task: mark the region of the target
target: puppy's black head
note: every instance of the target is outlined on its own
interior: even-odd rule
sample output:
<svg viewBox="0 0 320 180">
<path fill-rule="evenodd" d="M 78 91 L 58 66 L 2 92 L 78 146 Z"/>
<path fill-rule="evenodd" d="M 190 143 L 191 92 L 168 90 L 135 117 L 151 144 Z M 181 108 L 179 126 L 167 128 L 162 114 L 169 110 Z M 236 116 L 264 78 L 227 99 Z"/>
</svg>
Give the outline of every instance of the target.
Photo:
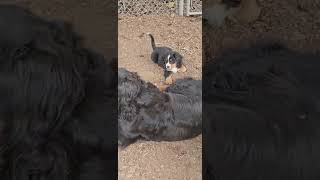
<svg viewBox="0 0 320 180">
<path fill-rule="evenodd" d="M 176 52 L 173 52 L 169 53 L 166 57 L 164 61 L 165 63 L 165 68 L 168 72 L 169 71 L 176 73 L 177 72 L 180 67 L 181 69 L 182 61 L 183 57 L 178 53 Z"/>
</svg>

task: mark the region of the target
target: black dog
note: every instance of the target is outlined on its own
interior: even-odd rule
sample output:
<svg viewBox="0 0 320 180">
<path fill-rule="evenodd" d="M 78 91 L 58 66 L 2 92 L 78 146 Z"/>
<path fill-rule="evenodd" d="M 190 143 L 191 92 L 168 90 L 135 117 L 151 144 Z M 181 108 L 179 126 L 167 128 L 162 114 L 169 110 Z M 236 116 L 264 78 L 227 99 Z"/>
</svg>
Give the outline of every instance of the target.
<svg viewBox="0 0 320 180">
<path fill-rule="evenodd" d="M 117 143 L 109 139 L 116 139 L 116 110 L 112 111 L 115 104 L 116 72 L 112 67 L 103 57 L 85 48 L 80 37 L 75 34 L 71 25 L 63 22 L 55 22 L 43 20 L 25 9 L 9 5 L 0 5 L 0 12 L 0 148 L 0 178 L 6 180 L 36 180 L 40 179 L 53 180 L 68 179 L 72 180 L 103 179 L 115 179 L 117 167 Z"/>
<path fill-rule="evenodd" d="M 320 103 L 320 70 L 320 55 L 307 55 L 296 53 L 277 43 L 267 43 L 242 50 L 232 50 L 216 58 L 214 62 L 205 65 L 204 74 L 204 130 L 203 134 L 204 142 L 204 165 L 203 169 L 204 179 L 225 180 L 272 180 L 314 180 L 320 178 Z"/>
<path fill-rule="evenodd" d="M 124 69 L 120 68 L 118 72 L 118 142 L 120 146 L 125 147 L 137 140 L 140 139 L 156 141 L 176 141 L 194 137 L 200 134 L 202 130 L 202 88 L 201 90 L 202 84 L 200 80 L 186 79 L 179 80 L 165 90 L 167 92 L 160 92 L 153 84 L 144 82 L 137 74 L 128 71 Z"/>
<path fill-rule="evenodd" d="M 146 33 L 150 36 L 151 40 L 151 43 L 153 51 L 151 55 L 151 58 L 153 62 L 157 64 L 162 68 L 164 69 L 165 82 L 168 84 L 172 84 L 172 73 L 182 72 L 186 72 L 186 67 L 182 64 L 183 59 L 182 55 L 181 55 L 177 52 L 173 51 L 171 48 L 167 47 L 156 47 L 154 38 L 151 33 Z"/>
</svg>

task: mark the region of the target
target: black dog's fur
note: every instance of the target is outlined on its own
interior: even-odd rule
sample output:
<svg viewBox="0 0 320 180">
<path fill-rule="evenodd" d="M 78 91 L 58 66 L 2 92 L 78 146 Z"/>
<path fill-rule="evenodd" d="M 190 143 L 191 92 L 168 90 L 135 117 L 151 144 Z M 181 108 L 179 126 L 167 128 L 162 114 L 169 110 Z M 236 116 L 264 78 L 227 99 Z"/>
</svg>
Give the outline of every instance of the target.
<svg viewBox="0 0 320 180">
<path fill-rule="evenodd" d="M 116 125 L 116 112 L 111 112 L 115 104 L 116 72 L 112 67 L 103 57 L 85 48 L 80 37 L 73 32 L 71 25 L 63 22 L 55 22 L 43 20 L 27 10 L 12 5 L 0 5 L 0 12 L 0 136 L 0 177 L 4 180 L 59 180 L 116 179 L 117 162 Z"/>
<path fill-rule="evenodd" d="M 160 92 L 153 84 L 145 82 L 135 73 L 130 72 L 121 68 L 118 71 L 118 141 L 120 146 L 125 147 L 139 139 L 158 141 L 176 141 L 194 137 L 200 134 L 202 130 L 202 82 L 199 80 L 194 80 L 189 78 L 176 81 L 175 83 L 167 88 L 165 92 Z"/>
<path fill-rule="evenodd" d="M 320 87 L 320 55 L 305 55 L 294 52 L 277 43 L 265 43 L 243 50 L 231 50 L 204 66 L 204 127 L 203 137 L 204 141 L 204 164 L 203 169 L 204 179 L 225 180 L 315 180 L 320 178 Z"/>
<path fill-rule="evenodd" d="M 155 45 L 155 41 L 153 36 L 149 33 L 147 33 L 151 39 L 151 43 L 153 51 L 151 55 L 151 57 L 152 61 L 160 66 L 164 71 L 164 76 L 166 80 L 172 73 L 176 73 L 178 71 L 174 72 L 171 68 L 173 67 L 177 67 L 175 68 L 178 70 L 183 67 L 182 60 L 183 62 L 183 56 L 177 52 L 168 47 L 158 47 Z M 170 68 L 167 68 L 166 65 L 169 64 L 170 64 Z"/>
<path fill-rule="evenodd" d="M 236 8 L 240 6 L 241 2 L 241 0 L 222 0 L 221 2 L 226 5 L 226 8 Z"/>
</svg>

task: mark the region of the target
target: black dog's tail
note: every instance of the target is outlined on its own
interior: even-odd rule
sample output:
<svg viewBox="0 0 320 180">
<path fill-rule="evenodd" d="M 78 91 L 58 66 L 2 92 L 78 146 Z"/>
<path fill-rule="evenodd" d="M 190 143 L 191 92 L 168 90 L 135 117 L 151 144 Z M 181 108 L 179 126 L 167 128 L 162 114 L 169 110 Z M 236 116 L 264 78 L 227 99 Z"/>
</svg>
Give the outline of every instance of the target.
<svg viewBox="0 0 320 180">
<path fill-rule="evenodd" d="M 149 35 L 150 39 L 151 37 L 151 43 L 153 51 L 156 47 L 154 38 L 152 34 L 151 33 L 147 33 L 145 34 Z"/>
</svg>

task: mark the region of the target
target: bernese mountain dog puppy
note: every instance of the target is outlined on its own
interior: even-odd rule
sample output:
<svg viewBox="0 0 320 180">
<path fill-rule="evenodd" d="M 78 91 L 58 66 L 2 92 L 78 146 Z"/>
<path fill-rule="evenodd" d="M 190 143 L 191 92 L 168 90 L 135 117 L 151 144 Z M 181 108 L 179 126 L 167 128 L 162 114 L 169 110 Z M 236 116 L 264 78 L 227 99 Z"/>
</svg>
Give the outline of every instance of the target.
<svg viewBox="0 0 320 180">
<path fill-rule="evenodd" d="M 203 113 L 204 121 L 203 130 L 204 150 L 204 162 L 203 171 L 204 179 L 223 180 L 315 180 L 320 178 L 320 85 L 320 56 L 316 54 L 303 54 L 295 52 L 278 43 L 261 43 L 248 48 L 239 50 L 233 49 L 227 51 L 204 66 L 204 96 Z"/>
<path fill-rule="evenodd" d="M 155 45 L 155 41 L 153 35 L 149 33 L 146 34 L 151 38 L 151 42 L 153 53 L 152 51 L 151 57 L 152 61 L 160 66 L 164 71 L 165 83 L 168 84 L 172 84 L 172 73 L 182 72 L 186 72 L 187 70 L 185 66 L 182 61 L 183 61 L 183 56 L 177 52 L 168 47 L 158 47 Z"/>
<path fill-rule="evenodd" d="M 81 38 L 73 30 L 73 26 L 65 22 L 45 20 L 22 8 L 10 5 L 0 5 L 0 138 L 0 177 L 4 180 L 61 180 L 65 179 L 76 180 L 86 180 L 90 179 L 101 180 L 117 178 L 117 135 L 115 127 L 117 126 L 115 103 L 116 105 L 116 80 L 117 70 L 112 63 L 107 61 L 104 57 L 86 48 Z"/>
<path fill-rule="evenodd" d="M 118 69 L 118 143 L 120 147 L 124 148 L 139 139 L 155 141 L 177 141 L 195 137 L 202 132 L 202 81 L 189 78 L 178 80 L 173 84 L 167 88 L 165 92 L 161 92 L 152 84 L 141 80 L 137 73 L 130 72 L 122 68 Z"/>
</svg>

